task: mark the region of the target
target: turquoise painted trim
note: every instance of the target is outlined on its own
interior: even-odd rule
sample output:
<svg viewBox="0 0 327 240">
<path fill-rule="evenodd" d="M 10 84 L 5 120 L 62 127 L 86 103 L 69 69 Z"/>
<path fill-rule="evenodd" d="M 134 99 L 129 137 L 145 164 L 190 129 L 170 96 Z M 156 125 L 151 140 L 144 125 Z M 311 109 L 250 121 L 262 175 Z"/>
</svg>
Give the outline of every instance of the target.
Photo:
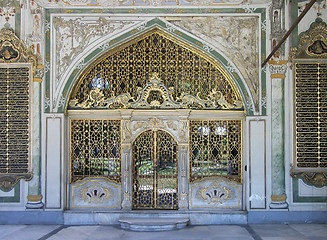
<svg viewBox="0 0 327 240">
<path fill-rule="evenodd" d="M 20 26 L 21 18 L 21 10 L 20 8 L 16 8 L 18 9 L 14 9 L 16 10 L 15 17 L 15 32 L 16 36 L 18 36 L 21 40 L 21 30 L 20 28 L 21 24 Z M 17 0 L 13 0 L 17 3 L 20 4 Z"/>
<path fill-rule="evenodd" d="M 293 189 L 293 202 L 296 203 L 326 203 L 327 201 L 327 196 L 325 197 L 305 197 L 299 196 L 299 179 L 294 179 L 293 177 L 292 181 Z"/>
<path fill-rule="evenodd" d="M 45 65 L 50 64 L 50 29 L 47 29 L 47 25 L 46 23 L 44 27 L 45 37 L 45 58 L 44 63 Z M 50 71 L 46 71 L 44 79 L 45 79 L 45 94 L 44 94 L 46 99 L 50 99 L 51 96 L 50 91 Z M 49 11 L 45 11 L 45 21 L 48 23 L 50 23 L 50 16 Z M 49 105 L 45 107 L 44 111 L 47 113 L 51 112 L 50 111 L 50 103 Z"/>
<path fill-rule="evenodd" d="M 14 188 L 14 196 L 12 197 L 0 197 L 0 203 L 19 203 L 20 201 L 20 181 L 14 186 L 13 190 Z"/>
<path fill-rule="evenodd" d="M 291 21 L 292 23 L 295 22 L 298 16 L 298 1 L 290 1 L 291 15 Z M 291 43 L 293 47 L 297 47 L 298 45 L 298 26 L 296 26 L 291 35 L 292 39 L 291 38 Z"/>
<path fill-rule="evenodd" d="M 266 29 L 261 29 L 261 63 L 266 59 L 267 51 L 266 53 L 267 45 L 267 29 L 265 28 Z M 266 74 L 265 69 L 261 69 L 261 98 L 259 98 L 259 101 L 262 101 L 262 99 L 266 97 Z M 267 115 L 267 109 L 265 104 L 265 107 L 262 103 L 259 102 L 259 106 L 261 105 L 261 115 Z M 262 10 L 261 20 L 261 24 L 267 24 L 266 21 L 267 20 L 265 11 L 263 12 Z M 261 64 L 259 64 L 259 68 L 261 68 Z"/>
<path fill-rule="evenodd" d="M 246 13 L 246 10 L 243 8 L 223 8 L 218 6 L 209 8 L 207 7 L 195 6 L 191 6 L 187 8 L 183 7 L 175 7 L 173 6 L 168 8 L 165 5 L 165 8 L 161 8 L 144 6 L 136 6 L 138 7 L 108 8 L 101 8 L 97 7 L 91 8 L 64 8 L 60 9 L 54 8 L 49 8 L 45 10 L 50 14 L 53 13 L 99 13 L 125 14 L 129 14 L 132 16 L 136 14 L 180 14 L 180 15 L 193 13 L 195 14 L 218 13 Z M 263 14 L 267 13 L 265 8 L 257 8 L 253 10 L 253 13 L 258 13 Z"/>
</svg>

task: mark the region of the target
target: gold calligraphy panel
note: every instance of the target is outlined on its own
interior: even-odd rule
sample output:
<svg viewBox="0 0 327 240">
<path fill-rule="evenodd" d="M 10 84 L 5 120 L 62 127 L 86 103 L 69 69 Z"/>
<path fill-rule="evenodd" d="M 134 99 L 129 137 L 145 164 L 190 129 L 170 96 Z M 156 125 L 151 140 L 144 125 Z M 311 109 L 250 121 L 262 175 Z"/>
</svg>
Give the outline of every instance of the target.
<svg viewBox="0 0 327 240">
<path fill-rule="evenodd" d="M 0 166 L 1 188 L 5 190 L 9 190 L 20 179 L 30 180 L 32 176 L 30 172 L 30 139 L 29 135 L 30 123 L 30 67 L 5 67 L 0 69 Z"/>
<path fill-rule="evenodd" d="M 296 114 L 295 118 L 296 130 L 296 168 L 327 168 L 327 63 L 311 62 L 297 62 L 295 65 L 295 110 Z"/>
</svg>

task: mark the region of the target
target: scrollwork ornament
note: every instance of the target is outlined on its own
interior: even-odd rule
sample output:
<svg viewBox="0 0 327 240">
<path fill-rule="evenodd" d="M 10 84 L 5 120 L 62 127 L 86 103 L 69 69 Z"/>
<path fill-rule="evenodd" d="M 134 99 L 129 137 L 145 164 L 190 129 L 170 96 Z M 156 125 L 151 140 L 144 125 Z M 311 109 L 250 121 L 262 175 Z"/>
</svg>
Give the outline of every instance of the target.
<svg viewBox="0 0 327 240">
<path fill-rule="evenodd" d="M 0 32 L 0 63 L 25 63 L 27 62 L 32 63 L 33 69 L 33 75 L 34 77 L 37 73 L 39 76 L 41 72 L 36 70 L 43 68 L 41 56 L 34 53 L 32 48 L 27 48 L 24 42 L 18 38 L 12 30 L 6 29 L 2 29 Z"/>
<path fill-rule="evenodd" d="M 275 75 L 276 74 L 281 75 L 285 75 L 285 74 L 287 70 L 287 65 L 285 64 L 271 64 L 270 63 L 269 68 L 271 75 Z"/>
<path fill-rule="evenodd" d="M 290 175 L 294 178 L 302 179 L 304 183 L 305 183 L 308 185 L 318 187 L 322 187 L 327 186 L 327 172 L 299 172 L 291 171 Z"/>
<path fill-rule="evenodd" d="M 122 120 L 122 140 L 125 142 L 129 142 L 131 138 L 132 134 L 132 133 L 130 129 L 130 120 Z"/>
<path fill-rule="evenodd" d="M 209 204 L 221 204 L 227 200 L 233 198 L 235 194 L 234 194 L 233 190 L 225 186 L 222 186 L 216 181 L 214 182 L 208 186 L 203 187 L 198 190 L 196 194 L 197 198 L 205 201 Z"/>
<path fill-rule="evenodd" d="M 298 47 L 295 49 L 296 48 L 291 49 L 292 52 L 292 58 L 326 58 L 327 56 L 327 27 L 326 23 L 323 22 L 321 18 L 317 18 L 315 22 L 310 26 L 309 30 L 300 34 Z"/>
</svg>

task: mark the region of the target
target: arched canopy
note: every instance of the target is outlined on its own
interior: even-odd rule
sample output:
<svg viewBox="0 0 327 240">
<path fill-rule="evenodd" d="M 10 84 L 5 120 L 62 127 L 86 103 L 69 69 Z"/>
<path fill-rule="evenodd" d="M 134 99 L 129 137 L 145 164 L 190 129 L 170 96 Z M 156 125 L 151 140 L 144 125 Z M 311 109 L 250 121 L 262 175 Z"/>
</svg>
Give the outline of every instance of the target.
<svg viewBox="0 0 327 240">
<path fill-rule="evenodd" d="M 79 77 L 70 96 L 68 109 L 96 109 L 141 108 L 176 108 L 244 110 L 241 95 L 232 79 L 222 67 L 213 59 L 191 46 L 157 28 L 155 28 L 120 46 L 108 51 L 91 64 Z"/>
</svg>

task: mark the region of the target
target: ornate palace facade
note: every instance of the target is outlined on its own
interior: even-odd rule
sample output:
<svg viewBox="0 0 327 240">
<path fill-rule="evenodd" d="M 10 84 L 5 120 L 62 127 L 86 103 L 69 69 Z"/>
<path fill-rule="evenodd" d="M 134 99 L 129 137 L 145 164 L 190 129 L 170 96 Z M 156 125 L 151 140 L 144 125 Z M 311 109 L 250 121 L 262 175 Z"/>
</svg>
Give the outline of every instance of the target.
<svg viewBox="0 0 327 240">
<path fill-rule="evenodd" d="M 186 216 L 195 224 L 297 221 L 326 221 L 327 197 L 327 15 L 325 0 L 315 2 L 286 40 L 265 65 L 266 59 L 298 17 L 306 12 L 309 1 L 207 0 L 46 0 L 4 0 L 0 5 L 0 153 L 0 223 L 10 223 L 117 224 L 120 217 L 155 213 L 164 216 Z"/>
</svg>

